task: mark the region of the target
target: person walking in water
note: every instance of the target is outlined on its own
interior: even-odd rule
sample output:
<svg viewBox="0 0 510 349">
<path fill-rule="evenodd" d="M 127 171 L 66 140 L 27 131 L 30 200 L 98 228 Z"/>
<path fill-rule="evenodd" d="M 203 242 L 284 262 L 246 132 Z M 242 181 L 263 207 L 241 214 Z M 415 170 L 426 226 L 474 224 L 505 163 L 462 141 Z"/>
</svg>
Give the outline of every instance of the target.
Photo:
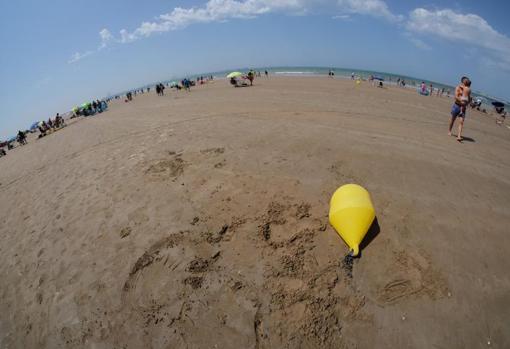
<svg viewBox="0 0 510 349">
<path fill-rule="evenodd" d="M 471 80 L 467 77 L 462 77 L 461 82 L 455 89 L 455 94 L 454 96 L 455 100 L 451 110 L 451 119 L 449 125 L 449 130 L 448 135 L 451 136 L 452 134 L 452 129 L 457 118 L 459 119 L 458 133 L 457 137 L 457 141 L 462 142 L 463 139 L 462 134 L 465 119 L 466 115 L 466 108 L 469 103 L 471 99 Z"/>
</svg>

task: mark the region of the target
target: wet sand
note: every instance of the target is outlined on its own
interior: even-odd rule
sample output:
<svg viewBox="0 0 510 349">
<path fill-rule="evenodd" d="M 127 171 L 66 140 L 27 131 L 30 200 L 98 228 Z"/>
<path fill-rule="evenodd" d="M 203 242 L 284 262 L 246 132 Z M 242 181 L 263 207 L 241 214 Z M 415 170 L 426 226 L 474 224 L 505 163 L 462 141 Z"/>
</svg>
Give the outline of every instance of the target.
<svg viewBox="0 0 510 349">
<path fill-rule="evenodd" d="M 493 118 L 469 111 L 463 144 L 446 135 L 451 99 L 421 96 L 413 91 L 391 87 L 383 89 L 325 78 L 280 77 L 256 80 L 254 87 L 234 89 L 223 80 L 193 89 L 191 93 L 170 91 L 162 98 L 154 94 L 137 96 L 132 103 L 113 102 L 108 113 L 77 121 L 64 129 L 12 151 L 0 161 L 0 348 L 457 348 L 510 347 L 510 176 L 510 129 L 496 125 Z M 378 226 L 350 271 L 342 261 L 348 249 L 328 223 L 328 202 L 336 187 L 353 181 L 369 189 L 376 208 Z"/>
</svg>

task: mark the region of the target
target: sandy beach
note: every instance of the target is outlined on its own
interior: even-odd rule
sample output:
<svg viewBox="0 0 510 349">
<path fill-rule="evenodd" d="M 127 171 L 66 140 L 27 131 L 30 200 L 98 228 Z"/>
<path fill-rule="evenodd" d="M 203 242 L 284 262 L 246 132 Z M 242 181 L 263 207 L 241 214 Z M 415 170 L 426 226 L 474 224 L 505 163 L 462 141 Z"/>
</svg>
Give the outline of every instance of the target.
<svg viewBox="0 0 510 349">
<path fill-rule="evenodd" d="M 429 348 L 510 348 L 510 129 L 495 124 L 493 117 L 469 110 L 462 144 L 446 135 L 452 99 L 420 96 L 413 90 L 390 87 L 380 89 L 365 83 L 317 77 L 258 78 L 252 88 L 232 88 L 227 81 L 215 81 L 187 92 L 166 90 L 164 98 L 152 93 L 136 96 L 132 102 L 116 101 L 101 115 L 82 119 L 53 134 L 12 151 L 0 160 L 0 348 Z M 329 201 L 334 191 L 345 183 L 361 183 L 372 195 L 378 223 L 360 258 L 354 260 L 352 276 L 341 262 L 349 250 L 328 222 Z"/>
</svg>

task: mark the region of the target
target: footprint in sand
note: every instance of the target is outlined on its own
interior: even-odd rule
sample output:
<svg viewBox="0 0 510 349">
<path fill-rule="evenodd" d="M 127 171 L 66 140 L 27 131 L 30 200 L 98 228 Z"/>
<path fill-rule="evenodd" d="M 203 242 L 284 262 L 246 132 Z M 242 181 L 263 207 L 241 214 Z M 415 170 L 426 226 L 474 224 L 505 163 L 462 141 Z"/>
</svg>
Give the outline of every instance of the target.
<svg viewBox="0 0 510 349">
<path fill-rule="evenodd" d="M 222 342 L 225 328 L 237 329 L 229 332 L 229 340 L 240 343 L 242 347 L 250 347 L 250 341 L 253 328 L 239 324 L 249 322 L 254 311 L 253 304 L 242 291 L 242 284 L 232 286 L 235 273 L 229 267 L 221 264 L 222 254 L 217 248 L 210 245 L 204 237 L 191 236 L 189 232 L 170 235 L 154 243 L 133 265 L 123 287 L 120 310 L 131 320 L 131 330 L 140 342 L 146 339 L 161 341 L 165 347 L 183 340 L 191 347 L 203 347 L 203 337 L 215 343 Z"/>
<path fill-rule="evenodd" d="M 161 159 L 150 162 L 145 171 L 145 175 L 152 179 L 157 180 L 166 180 L 170 179 L 175 181 L 178 177 L 182 175 L 187 164 L 182 158 L 182 154 L 173 154 L 170 159 Z"/>
<path fill-rule="evenodd" d="M 377 289 L 376 296 L 377 302 L 381 304 L 392 304 L 413 297 L 428 297 L 432 299 L 437 299 L 447 296 L 448 290 L 445 279 L 438 271 L 434 269 L 430 260 L 417 252 L 400 251 L 394 253 L 390 265 L 387 269 L 393 271 L 388 275 L 388 279 L 384 280 Z"/>
<path fill-rule="evenodd" d="M 253 325 L 255 333 L 256 347 L 348 347 L 341 333 L 343 319 L 363 319 L 368 318 L 363 308 L 365 303 L 364 297 L 358 294 L 343 281 L 343 273 L 339 266 L 339 261 L 319 264 L 313 249 L 323 230 L 323 222 L 312 215 L 312 207 L 309 203 L 289 204 L 281 204 L 277 202 L 271 202 L 264 213 L 256 219 L 259 221 L 258 248 L 262 248 L 267 267 L 263 288 L 271 293 L 268 299 L 261 295 Z M 281 319 L 286 319 L 284 326 Z"/>
<path fill-rule="evenodd" d="M 179 233 L 170 235 L 156 242 L 141 256 L 137 260 L 133 266 L 124 284 L 122 300 L 124 304 L 128 305 L 135 309 L 151 309 L 155 306 L 164 306 L 174 303 L 189 291 L 189 286 L 193 289 L 201 288 L 207 278 L 216 277 L 213 267 L 222 254 L 218 251 L 212 254 L 213 248 L 205 241 L 198 245 L 183 234 Z"/>
<path fill-rule="evenodd" d="M 213 155 L 222 154 L 225 152 L 225 148 L 223 147 L 215 147 L 217 148 L 212 148 L 204 149 L 199 152 L 202 154 L 211 154 Z"/>
<path fill-rule="evenodd" d="M 121 239 L 123 239 L 127 237 L 131 234 L 132 228 L 128 226 L 121 229 L 119 235 Z"/>
<path fill-rule="evenodd" d="M 224 158 L 222 161 L 215 164 L 214 167 L 214 168 L 219 169 L 220 169 L 226 166 L 226 161 Z"/>
<path fill-rule="evenodd" d="M 226 159 L 222 159 L 222 160 L 218 162 L 217 157 L 220 155 L 225 153 L 225 148 L 223 147 L 215 147 L 213 148 L 209 148 L 200 150 L 200 154 L 203 155 L 209 159 L 210 157 L 214 162 L 215 160 L 214 167 L 214 168 L 219 169 L 225 167 L 227 163 Z"/>
<path fill-rule="evenodd" d="M 157 305 L 166 304 L 174 299 L 178 299 L 178 287 L 170 287 L 175 284 L 175 278 L 169 278 L 167 274 L 174 272 L 178 274 L 183 271 L 185 266 L 181 265 L 187 260 L 191 260 L 193 253 L 189 248 L 180 248 L 179 245 L 182 239 L 182 235 L 178 234 L 174 234 L 158 241 L 149 248 L 142 256 L 137 259 L 130 272 L 123 286 L 122 301 L 125 305 L 129 306 L 135 309 L 150 309 Z"/>
</svg>

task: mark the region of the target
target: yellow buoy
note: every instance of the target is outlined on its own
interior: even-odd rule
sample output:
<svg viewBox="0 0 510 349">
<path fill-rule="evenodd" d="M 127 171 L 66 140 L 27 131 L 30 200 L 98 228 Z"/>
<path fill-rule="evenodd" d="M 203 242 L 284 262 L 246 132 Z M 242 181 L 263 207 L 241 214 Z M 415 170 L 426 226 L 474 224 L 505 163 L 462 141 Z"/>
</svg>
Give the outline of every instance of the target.
<svg viewBox="0 0 510 349">
<path fill-rule="evenodd" d="M 369 194 L 367 190 L 360 186 L 355 184 L 347 184 L 336 190 L 331 199 L 329 217 L 330 223 L 352 251 L 353 256 L 359 255 L 359 246 L 369 229 L 375 217 L 375 211 Z"/>
</svg>

